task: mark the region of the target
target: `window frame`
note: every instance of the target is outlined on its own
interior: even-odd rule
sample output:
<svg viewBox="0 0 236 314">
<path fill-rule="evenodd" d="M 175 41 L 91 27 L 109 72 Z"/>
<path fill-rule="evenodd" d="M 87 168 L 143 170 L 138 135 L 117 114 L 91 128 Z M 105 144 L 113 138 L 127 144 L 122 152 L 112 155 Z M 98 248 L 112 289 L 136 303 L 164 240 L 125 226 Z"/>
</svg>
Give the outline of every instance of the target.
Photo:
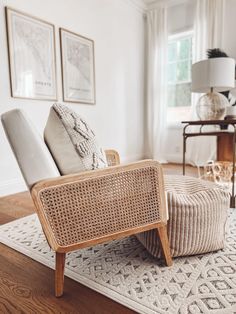
<svg viewBox="0 0 236 314">
<path fill-rule="evenodd" d="M 194 46 L 194 33 L 193 29 L 191 29 L 189 30 L 181 31 L 177 33 L 174 34 L 170 34 L 168 37 L 168 43 L 167 52 L 169 53 L 168 49 L 171 41 L 177 41 L 178 39 L 182 39 L 191 37 L 192 39 L 192 49 L 191 53 L 189 50 L 189 53 L 188 58 L 186 58 L 180 61 L 188 61 L 190 58 L 190 54 L 193 62 Z M 168 71 L 167 74 L 167 87 L 172 85 L 173 86 L 189 83 L 191 84 L 191 71 L 190 73 L 189 80 L 181 81 L 172 82 L 168 82 Z M 168 108 L 178 108 L 178 106 L 170 107 L 169 107 L 167 103 L 167 122 L 168 126 L 170 126 L 174 128 L 178 125 L 180 121 L 171 121 L 171 119 L 168 119 Z M 177 64 L 178 62 L 177 60 L 169 62 L 168 57 L 167 60 L 167 67 L 168 67 L 170 63 Z M 190 101 L 190 106 L 186 106 L 186 108 L 191 108 L 191 103 Z"/>
</svg>

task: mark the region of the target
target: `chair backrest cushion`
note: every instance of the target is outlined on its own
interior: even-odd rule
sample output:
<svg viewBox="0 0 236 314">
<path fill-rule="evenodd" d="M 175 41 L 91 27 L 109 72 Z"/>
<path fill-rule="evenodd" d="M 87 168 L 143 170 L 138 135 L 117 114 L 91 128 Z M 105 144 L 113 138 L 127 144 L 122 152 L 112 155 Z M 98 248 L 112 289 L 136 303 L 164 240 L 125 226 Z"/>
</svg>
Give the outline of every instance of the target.
<svg viewBox="0 0 236 314">
<path fill-rule="evenodd" d="M 60 175 L 55 163 L 42 138 L 31 124 L 25 113 L 19 109 L 15 109 L 4 113 L 1 117 L 2 123 L 9 142 L 20 168 L 26 183 L 29 188 L 30 189 L 34 183 L 44 179 L 56 177 Z"/>
<path fill-rule="evenodd" d="M 107 161 L 104 152 L 98 143 L 94 133 L 85 121 L 76 113 L 64 105 L 58 104 L 54 104 L 50 111 L 50 112 L 44 133 L 44 139 L 60 171 L 63 175 L 81 172 L 84 171 L 107 167 Z"/>
</svg>

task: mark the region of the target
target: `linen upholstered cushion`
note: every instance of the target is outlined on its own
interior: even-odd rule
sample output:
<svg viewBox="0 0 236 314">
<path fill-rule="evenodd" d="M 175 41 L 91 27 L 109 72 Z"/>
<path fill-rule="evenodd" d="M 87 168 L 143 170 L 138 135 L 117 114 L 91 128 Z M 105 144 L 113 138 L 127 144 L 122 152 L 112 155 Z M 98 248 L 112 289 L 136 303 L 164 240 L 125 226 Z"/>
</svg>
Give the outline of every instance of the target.
<svg viewBox="0 0 236 314">
<path fill-rule="evenodd" d="M 14 109 L 5 113 L 1 117 L 2 123 L 9 142 L 20 168 L 26 183 L 29 189 L 37 182 L 41 180 L 60 176 L 60 174 L 53 159 L 44 142 L 42 136 L 39 135 L 37 131 L 34 127 L 24 111 L 19 109 Z"/>
<path fill-rule="evenodd" d="M 224 248 L 225 231 L 225 227 L 229 205 L 230 194 L 214 183 L 187 176 L 168 175 L 164 177 L 165 181 L 165 189 L 167 193 L 167 197 L 169 217 L 167 228 L 171 252 L 172 256 L 181 256 L 199 254 Z M 153 256 L 160 257 L 160 245 L 156 230 L 152 230 L 136 235 L 139 240 Z"/>
<path fill-rule="evenodd" d="M 50 111 L 44 133 L 44 139 L 62 175 L 75 173 L 87 170 L 91 170 L 99 168 L 103 168 L 107 166 L 106 158 L 104 152 L 98 144 L 94 133 L 85 121 L 76 113 L 64 105 L 54 104 Z"/>
</svg>

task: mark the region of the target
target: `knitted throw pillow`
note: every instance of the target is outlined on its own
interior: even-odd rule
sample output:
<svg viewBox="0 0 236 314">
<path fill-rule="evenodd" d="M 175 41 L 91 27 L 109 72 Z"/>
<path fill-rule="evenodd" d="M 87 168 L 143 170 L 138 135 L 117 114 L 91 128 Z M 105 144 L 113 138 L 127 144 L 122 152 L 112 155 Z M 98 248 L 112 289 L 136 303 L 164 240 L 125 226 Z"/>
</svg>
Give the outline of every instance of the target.
<svg viewBox="0 0 236 314">
<path fill-rule="evenodd" d="M 92 170 L 107 167 L 107 161 L 104 152 L 98 144 L 94 133 L 85 121 L 76 113 L 64 105 L 54 104 L 51 109 L 45 129 L 44 134 L 45 141 L 62 175 L 80 172 L 87 170 Z"/>
</svg>

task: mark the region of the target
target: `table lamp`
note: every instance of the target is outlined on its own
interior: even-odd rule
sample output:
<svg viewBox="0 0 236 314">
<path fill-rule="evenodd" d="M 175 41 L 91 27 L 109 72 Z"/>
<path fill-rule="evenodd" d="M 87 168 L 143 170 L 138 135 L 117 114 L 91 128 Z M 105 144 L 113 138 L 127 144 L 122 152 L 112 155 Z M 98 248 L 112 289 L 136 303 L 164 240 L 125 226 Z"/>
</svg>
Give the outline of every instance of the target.
<svg viewBox="0 0 236 314">
<path fill-rule="evenodd" d="M 201 96 L 196 106 L 196 111 L 198 116 L 200 120 L 218 120 L 224 117 L 226 107 L 229 105 L 228 99 L 223 95 L 218 92 L 227 91 L 235 87 L 235 60 L 231 58 L 213 58 L 205 60 L 200 61 L 192 65 L 192 92 L 201 93 L 207 93 Z"/>
</svg>

